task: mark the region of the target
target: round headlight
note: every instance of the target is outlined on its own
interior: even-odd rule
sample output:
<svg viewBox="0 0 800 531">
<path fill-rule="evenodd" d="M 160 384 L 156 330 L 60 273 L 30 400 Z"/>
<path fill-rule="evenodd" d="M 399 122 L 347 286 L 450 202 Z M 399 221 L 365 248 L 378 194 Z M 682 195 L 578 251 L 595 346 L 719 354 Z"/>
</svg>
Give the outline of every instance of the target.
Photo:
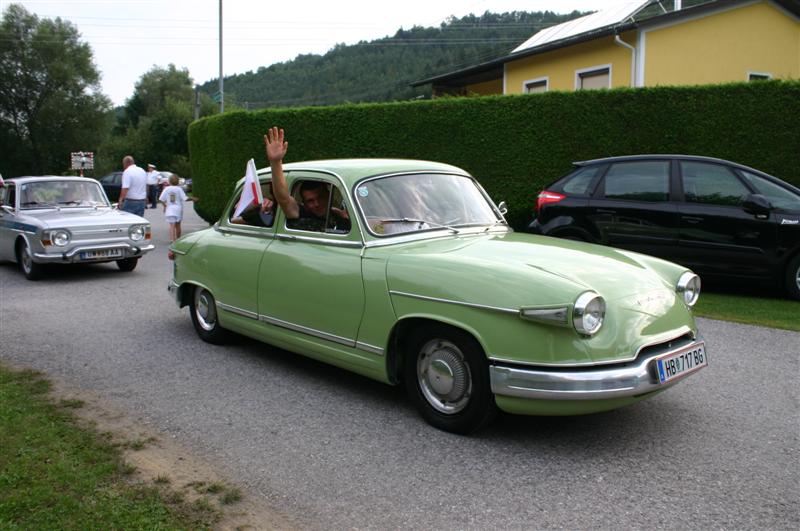
<svg viewBox="0 0 800 531">
<path fill-rule="evenodd" d="M 684 302 L 690 307 L 695 305 L 699 297 L 701 286 L 700 277 L 693 273 L 687 271 L 681 275 L 676 286 L 676 292 L 683 297 Z"/>
<path fill-rule="evenodd" d="M 576 330 L 580 334 L 590 336 L 598 332 L 602 325 L 604 319 L 606 307 L 604 299 L 595 292 L 587 291 L 580 295 L 575 302 L 573 312 L 573 324 Z"/>
<path fill-rule="evenodd" d="M 51 233 L 51 240 L 54 245 L 59 246 L 66 246 L 70 241 L 70 233 L 64 230 L 58 230 Z"/>
<path fill-rule="evenodd" d="M 144 239 L 145 235 L 145 227 L 141 225 L 134 225 L 129 230 L 129 235 L 132 240 L 137 241 Z"/>
</svg>

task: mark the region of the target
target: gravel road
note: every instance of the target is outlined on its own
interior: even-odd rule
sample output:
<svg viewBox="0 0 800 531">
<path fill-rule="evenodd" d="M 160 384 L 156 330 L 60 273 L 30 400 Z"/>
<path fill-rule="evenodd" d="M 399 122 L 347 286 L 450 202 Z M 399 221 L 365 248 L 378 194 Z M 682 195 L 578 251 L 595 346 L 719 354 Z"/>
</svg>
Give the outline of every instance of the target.
<svg viewBox="0 0 800 531">
<path fill-rule="evenodd" d="M 707 343 L 711 366 L 672 389 L 648 401 L 614 412 L 574 418 L 536 418 L 505 416 L 476 436 L 462 437 L 440 432 L 423 423 L 400 390 L 244 338 L 222 348 L 209 345 L 196 338 L 186 309 L 178 310 L 165 290 L 172 266 L 166 257 L 166 229 L 161 211 L 148 210 L 159 248 L 142 259 L 134 273 L 120 273 L 114 265 L 56 268 L 43 281 L 29 282 L 10 264 L 0 265 L 0 360 L 40 370 L 98 394 L 226 471 L 235 482 L 308 529 L 668 528 L 673 529 L 797 529 L 800 525 L 800 428 L 799 399 L 800 334 L 702 319 L 698 321 Z M 184 231 L 203 228 L 203 221 L 189 211 Z"/>
</svg>

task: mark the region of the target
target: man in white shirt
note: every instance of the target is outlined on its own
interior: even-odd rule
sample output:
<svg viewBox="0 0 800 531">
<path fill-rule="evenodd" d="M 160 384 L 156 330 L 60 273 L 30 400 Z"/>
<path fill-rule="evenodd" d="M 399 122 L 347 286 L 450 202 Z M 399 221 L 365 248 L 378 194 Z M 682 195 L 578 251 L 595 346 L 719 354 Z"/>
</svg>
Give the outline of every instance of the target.
<svg viewBox="0 0 800 531">
<path fill-rule="evenodd" d="M 160 174 L 157 170 L 154 164 L 150 163 L 147 167 L 147 197 L 150 204 L 150 208 L 156 208 L 158 195 L 157 191 Z"/>
<path fill-rule="evenodd" d="M 123 210 L 143 217 L 146 204 L 147 182 L 147 176 L 144 170 L 136 165 L 132 156 L 128 155 L 123 158 L 122 164 L 124 169 L 122 177 L 121 189 L 118 207 Z"/>
</svg>

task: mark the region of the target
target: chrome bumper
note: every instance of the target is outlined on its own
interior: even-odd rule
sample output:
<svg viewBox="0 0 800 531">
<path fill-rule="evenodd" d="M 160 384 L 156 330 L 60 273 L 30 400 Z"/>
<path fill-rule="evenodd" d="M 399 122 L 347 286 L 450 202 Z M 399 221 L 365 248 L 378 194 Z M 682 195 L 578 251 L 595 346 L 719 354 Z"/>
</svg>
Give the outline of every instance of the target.
<svg viewBox="0 0 800 531">
<path fill-rule="evenodd" d="M 589 368 L 566 370 L 531 369 L 498 365 L 490 365 L 491 390 L 494 394 L 534 399 L 567 400 L 600 400 L 604 399 L 636 396 L 667 388 L 684 378 L 678 378 L 663 384 L 659 383 L 655 367 L 655 359 L 703 342 L 699 336 L 696 340 L 683 342 L 677 346 L 651 350 L 638 359 L 623 366 Z"/>
<path fill-rule="evenodd" d="M 179 286 L 172 278 L 167 287 L 169 293 L 180 309 L 181 305 L 181 302 L 179 290 Z"/>
<path fill-rule="evenodd" d="M 154 244 L 148 243 L 140 245 L 135 245 L 125 242 L 102 245 L 94 245 L 73 247 L 68 251 L 60 253 L 34 253 L 34 261 L 38 263 L 47 262 L 55 262 L 66 263 L 79 262 L 83 263 L 94 262 L 110 261 L 141 256 L 155 248 Z M 120 257 L 116 257 L 112 258 L 104 257 L 93 259 L 82 260 L 78 258 L 80 253 L 85 252 L 105 250 L 114 250 L 120 248 L 124 254 Z"/>
</svg>

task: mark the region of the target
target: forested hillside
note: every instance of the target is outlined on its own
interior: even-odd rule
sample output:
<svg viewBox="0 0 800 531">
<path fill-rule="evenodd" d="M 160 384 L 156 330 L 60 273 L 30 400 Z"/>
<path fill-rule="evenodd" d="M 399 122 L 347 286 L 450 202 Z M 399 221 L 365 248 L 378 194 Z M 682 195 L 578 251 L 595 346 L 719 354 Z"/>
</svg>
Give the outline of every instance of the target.
<svg viewBox="0 0 800 531">
<path fill-rule="evenodd" d="M 540 29 L 578 17 L 584 13 L 557 14 L 548 12 L 515 12 L 499 14 L 487 13 L 481 16 L 470 15 L 462 18 L 452 18 L 437 27 L 414 27 L 408 30 L 400 29 L 394 36 L 353 45 L 338 45 L 324 55 L 301 55 L 293 60 L 225 78 L 225 101 L 245 108 L 286 107 L 335 104 L 349 102 L 378 102 L 426 97 L 430 92 L 430 87 L 410 88 L 411 82 L 473 65 L 506 54 Z M 210 80 L 200 87 L 205 93 L 212 94 L 217 91 L 217 80 Z"/>
</svg>

